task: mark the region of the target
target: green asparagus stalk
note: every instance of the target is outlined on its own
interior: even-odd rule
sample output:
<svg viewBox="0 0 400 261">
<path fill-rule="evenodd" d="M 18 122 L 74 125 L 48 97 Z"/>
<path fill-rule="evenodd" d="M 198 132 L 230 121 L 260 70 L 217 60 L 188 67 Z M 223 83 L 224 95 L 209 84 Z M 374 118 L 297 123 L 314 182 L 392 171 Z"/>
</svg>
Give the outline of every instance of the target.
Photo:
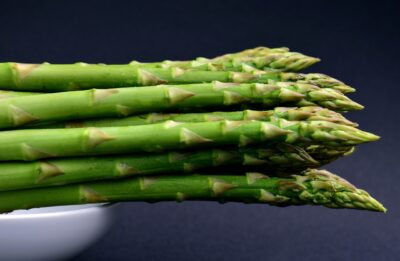
<svg viewBox="0 0 400 261">
<path fill-rule="evenodd" d="M 330 89 L 322 89 L 313 85 L 282 82 L 271 84 L 238 84 L 214 82 L 213 83 L 169 86 L 165 85 L 141 88 L 99 89 L 38 95 L 7 99 L 0 101 L 0 129 L 11 128 L 33 123 L 52 121 L 59 121 L 92 118 L 124 116 L 149 112 L 182 111 L 198 110 L 202 108 L 231 108 L 240 105 L 244 105 L 269 108 L 279 105 L 300 106 L 313 106 L 317 105 L 339 111 L 356 110 L 363 109 L 362 105 L 356 103 L 342 94 Z"/>
<path fill-rule="evenodd" d="M 121 118 L 112 118 L 88 120 L 63 122 L 38 124 L 29 125 L 24 127 L 29 129 L 44 128 L 71 128 L 94 127 L 108 127 L 129 126 L 153 124 L 171 120 L 179 122 L 202 122 L 228 120 L 234 121 L 249 120 L 268 121 L 274 118 L 280 118 L 288 120 L 301 121 L 301 120 L 308 121 L 327 121 L 357 127 L 356 123 L 350 121 L 339 113 L 330 110 L 315 106 L 307 106 L 298 108 L 292 107 L 277 107 L 272 110 L 266 111 L 259 111 L 249 110 L 230 112 L 189 113 L 182 113 L 178 114 L 174 113 L 163 114 L 159 113 L 152 113 Z"/>
<path fill-rule="evenodd" d="M 248 71 L 252 68 L 259 70 L 264 70 L 268 71 L 272 70 L 287 71 L 298 71 L 306 68 L 320 61 L 320 59 L 312 57 L 306 56 L 300 53 L 292 52 L 285 48 L 277 48 L 271 49 L 262 47 L 251 49 L 235 54 L 228 54 L 208 60 L 203 58 L 197 59 L 197 63 L 221 63 L 222 60 L 226 66 L 228 61 L 233 68 L 238 68 L 242 71 Z M 225 67 L 229 69 L 231 67 L 227 66 Z"/>
<path fill-rule="evenodd" d="M 229 121 L 182 123 L 172 121 L 156 124 L 120 127 L 53 129 L 37 129 L 6 131 L 0 132 L 0 161 L 15 160 L 36 160 L 42 158 L 89 155 L 123 154 L 142 151 L 149 152 L 196 147 L 213 147 L 227 145 L 245 146 L 257 143 L 275 142 L 324 144 L 331 146 L 350 146 L 365 142 L 377 140 L 379 137 L 370 133 L 364 132 L 353 127 L 325 121 L 287 121 L 283 119 L 274 119 L 270 122 L 252 121 Z"/>
<path fill-rule="evenodd" d="M 285 47 L 271 48 L 263 46 L 259 46 L 257 47 L 243 50 L 239 52 L 233 53 L 229 53 L 225 54 L 212 58 L 214 60 L 218 60 L 223 59 L 221 60 L 230 59 L 239 56 L 248 56 L 252 57 L 257 56 L 262 56 L 266 54 L 267 53 L 285 53 L 290 51 L 289 47 Z"/>
<path fill-rule="evenodd" d="M 32 92 L 22 92 L 10 91 L 0 90 L 0 100 L 5 99 L 11 98 L 15 98 L 25 96 L 27 96 L 40 94 L 42 93 Z"/>
<path fill-rule="evenodd" d="M 245 58 L 246 59 L 254 58 L 263 57 L 280 53 L 285 53 L 289 52 L 289 49 L 285 47 L 278 48 L 259 47 L 245 50 L 235 53 L 231 53 L 220 56 L 213 58 L 209 58 L 199 57 L 193 60 L 177 61 L 165 60 L 161 62 L 151 62 L 143 63 L 135 60 L 130 63 L 132 65 L 139 65 L 142 67 L 167 68 L 174 67 L 178 67 L 186 69 L 214 70 L 220 70 L 224 67 L 228 67 L 232 69 L 233 62 L 238 61 L 235 65 L 239 71 L 240 67 L 240 60 Z"/>
<path fill-rule="evenodd" d="M 355 89 L 336 79 L 326 75 L 317 73 L 302 74 L 298 73 L 276 73 L 264 72 L 264 76 L 260 78 L 259 82 L 264 83 L 266 82 L 271 83 L 275 82 L 284 81 L 299 83 L 311 84 L 317 86 L 321 88 L 328 88 L 336 90 L 342 93 L 350 93 L 355 91 Z M 4 91 L 0 91 L 0 99 L 7 98 L 23 96 L 28 96 L 36 94 L 42 94 L 39 92 L 28 92 L 10 91 L 6 91 L 2 90 Z M 250 82 L 254 82 L 253 76 L 248 74 L 241 74 L 246 77 L 235 81 L 242 83 Z M 260 72 L 256 73 L 260 75 Z"/>
<path fill-rule="evenodd" d="M 200 57 L 192 61 L 173 61 L 167 60 L 160 63 L 142 63 L 135 61 L 131 62 L 131 65 L 138 65 L 144 67 L 167 68 L 171 68 L 178 67 L 184 69 L 211 71 L 229 71 L 248 72 L 261 70 L 272 71 L 299 71 L 308 67 L 320 61 L 318 58 L 306 56 L 300 53 L 290 52 L 286 49 L 282 48 L 271 49 L 267 48 L 257 48 L 234 54 L 230 54 L 221 56 L 211 59 Z"/>
<path fill-rule="evenodd" d="M 320 163 L 320 167 L 331 162 L 335 160 L 340 157 L 352 155 L 355 152 L 356 148 L 355 146 L 346 146 L 338 147 L 315 145 L 308 145 L 310 146 L 305 146 L 304 150 L 305 150 L 308 155 L 309 155 L 315 160 Z"/>
<path fill-rule="evenodd" d="M 138 65 L 109 65 L 78 63 L 74 64 L 31 64 L 9 63 L 0 63 L 0 89 L 20 91 L 49 92 L 58 92 L 96 88 L 100 89 L 107 88 L 134 86 L 146 86 L 164 84 L 178 84 L 201 83 L 214 81 L 244 83 L 267 83 L 275 81 L 299 81 L 307 83 L 309 80 L 323 88 L 330 88 L 338 90 L 342 92 L 350 92 L 355 90 L 352 87 L 348 86 L 337 80 L 328 76 L 320 74 L 313 74 L 309 75 L 305 74 L 291 73 L 271 72 L 267 73 L 258 71 L 248 73 L 225 71 L 212 71 L 186 70 L 178 67 L 166 68 L 159 68 L 145 67 Z"/>
<path fill-rule="evenodd" d="M 275 176 L 287 176 L 290 174 L 295 174 L 305 169 L 304 166 L 310 164 L 308 168 L 316 168 L 330 163 L 341 157 L 351 155 L 355 150 L 355 146 L 348 146 L 336 147 L 321 145 L 305 145 L 299 146 L 291 144 L 281 143 L 268 146 L 268 149 L 263 149 L 263 157 L 270 157 L 274 158 L 274 165 L 240 165 L 231 165 L 231 164 L 220 166 L 215 166 L 200 171 L 205 172 L 209 170 L 216 172 L 220 171 L 225 173 L 229 172 L 230 174 L 248 172 L 271 172 Z M 306 157 L 313 161 L 315 160 L 317 164 L 313 166 L 311 162 L 306 164 L 297 163 L 300 158 L 296 156 L 301 154 L 301 157 Z M 276 151 L 276 147 L 279 147 L 279 150 L 284 154 L 280 155 Z M 288 157 L 288 153 L 290 151 L 290 157 Z M 292 158 L 297 157 L 297 160 Z"/>
<path fill-rule="evenodd" d="M 161 153 L 139 154 L 99 157 L 64 158 L 30 162 L 8 162 L 0 163 L 0 191 L 14 190 L 92 181 L 97 180 L 120 178 L 138 175 L 149 175 L 169 173 L 181 174 L 196 171 L 207 168 L 221 166 L 255 166 L 279 173 L 289 173 L 298 172 L 311 167 L 320 167 L 322 164 L 314 159 L 302 147 L 281 143 L 264 147 L 260 146 L 236 149 L 232 148 L 210 149 L 187 151 L 172 151 Z M 325 163 L 334 160 L 337 156 L 333 155 L 337 149 L 324 147 L 320 149 L 330 153 L 318 153 Z"/>
<path fill-rule="evenodd" d="M 349 208 L 385 212 L 385 208 L 365 191 L 355 187 L 347 181 L 327 171 L 311 169 L 287 178 L 270 177 L 260 173 L 247 173 L 246 176 L 216 175 L 205 174 L 201 175 L 184 175 L 149 177 L 141 177 L 70 185 L 59 187 L 53 187 L 37 189 L 0 192 L 0 212 L 4 213 L 19 209 L 25 209 L 50 206 L 107 202 L 134 201 L 143 201 L 150 202 L 196 200 L 226 202 L 264 203 L 280 206 L 299 205 L 309 204 L 314 205 L 320 205 L 331 208 Z"/>
<path fill-rule="evenodd" d="M 310 84 L 318 86 L 322 88 L 331 88 L 338 91 L 342 93 L 348 93 L 355 92 L 355 89 L 336 79 L 327 75 L 319 73 L 311 73 L 307 74 L 293 73 L 280 73 L 278 77 L 279 81 L 285 81 Z M 273 73 L 267 73 L 271 75 Z"/>
</svg>

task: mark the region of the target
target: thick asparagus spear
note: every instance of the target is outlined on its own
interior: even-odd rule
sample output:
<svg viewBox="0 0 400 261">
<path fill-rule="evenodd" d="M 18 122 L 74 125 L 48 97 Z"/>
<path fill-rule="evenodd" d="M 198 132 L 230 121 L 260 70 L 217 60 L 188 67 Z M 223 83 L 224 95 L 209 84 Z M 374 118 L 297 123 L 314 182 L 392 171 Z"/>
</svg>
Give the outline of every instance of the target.
<svg viewBox="0 0 400 261">
<path fill-rule="evenodd" d="M 28 96 L 41 94 L 42 93 L 32 92 L 22 92 L 8 91 L 0 90 L 0 100 L 5 99 L 11 98 L 15 98 L 24 96 Z"/>
<path fill-rule="evenodd" d="M 236 149 L 232 148 L 210 149 L 187 151 L 172 151 L 161 153 L 139 154 L 99 157 L 66 158 L 31 162 L 10 162 L 0 163 L 0 191 L 13 190 L 91 181 L 95 180 L 120 178 L 135 175 L 150 175 L 166 173 L 188 173 L 206 168 L 221 166 L 255 166 L 279 173 L 291 173 L 298 172 L 311 167 L 320 167 L 324 163 L 331 161 L 337 158 L 338 149 L 319 146 L 321 151 L 318 156 L 322 158 L 321 162 L 314 160 L 302 147 L 283 143 L 270 145 L 265 147 L 261 146 Z M 312 150 L 315 154 L 316 147 Z M 344 147 L 338 150 L 346 150 Z"/>
<path fill-rule="evenodd" d="M 24 128 L 34 129 L 41 128 L 71 128 L 94 127 L 109 127 L 128 126 L 152 124 L 171 120 L 179 122 L 199 122 L 214 121 L 229 120 L 233 121 L 244 120 L 252 120 L 267 121 L 272 119 L 270 118 L 280 118 L 290 120 L 299 121 L 304 120 L 309 121 L 322 120 L 356 127 L 357 124 L 348 120 L 339 113 L 330 110 L 315 106 L 307 106 L 298 108 L 292 107 L 277 107 L 272 110 L 266 111 L 259 111 L 249 110 L 230 112 L 218 112 L 196 113 L 172 113 L 166 114 L 156 113 L 152 113 L 121 118 L 112 118 L 88 120 L 50 123 L 42 123 L 25 126 Z"/>
<path fill-rule="evenodd" d="M 182 69 L 178 67 L 166 68 L 141 67 L 137 65 L 108 65 L 79 63 L 62 65 L 58 64 L 52 65 L 47 63 L 39 64 L 0 63 L 0 89 L 20 91 L 51 92 L 57 92 L 97 88 L 109 88 L 133 86 L 145 86 L 163 84 L 177 84 L 200 83 L 215 81 L 243 83 L 267 83 L 273 81 L 299 81 L 306 82 L 311 81 L 323 88 L 330 88 L 345 92 L 349 92 L 354 91 L 354 89 L 331 77 L 319 74 L 313 74 L 309 75 L 305 74 L 273 72 L 268 73 L 256 71 L 252 73 L 248 73 L 225 71 L 210 71 L 188 70 Z"/>
<path fill-rule="evenodd" d="M 330 145 L 331 146 L 341 146 L 352 145 L 377 140 L 379 137 L 352 127 L 324 121 L 287 121 L 283 119 L 274 119 L 268 122 L 254 121 L 231 121 L 184 123 L 169 121 L 164 123 L 136 126 L 91 128 L 49 129 L 37 129 L 6 131 L 0 132 L 0 161 L 15 160 L 34 160 L 42 158 L 87 155 L 121 154 L 142 151 L 152 152 L 172 149 L 196 147 L 211 147 L 227 145 L 245 146 L 256 143 L 277 142 L 297 143 L 298 142 Z"/>
<path fill-rule="evenodd" d="M 140 201 L 152 202 L 167 201 L 202 200 L 226 202 L 265 203 L 278 206 L 301 205 L 307 204 L 314 205 L 321 205 L 332 208 L 350 208 L 386 212 L 385 208 L 365 191 L 355 187 L 347 181 L 327 171 L 311 169 L 289 178 L 270 177 L 260 173 L 247 173 L 246 176 L 242 175 L 233 176 L 229 175 L 187 175 L 148 177 L 140 177 L 108 181 L 102 181 L 49 188 L 0 192 L 0 212 L 4 213 L 14 210 L 49 206 L 79 204 L 103 202 Z"/>
<path fill-rule="evenodd" d="M 213 83 L 169 86 L 165 85 L 141 88 L 99 89 L 38 95 L 7 99 L 0 101 L 0 129 L 15 127 L 35 122 L 52 121 L 64 121 L 62 120 L 123 116 L 150 112 L 198 110 L 202 108 L 227 108 L 245 104 L 251 106 L 270 108 L 279 105 L 305 106 L 316 105 L 339 111 L 356 110 L 364 108 L 344 95 L 330 89 L 322 89 L 313 85 L 282 82 L 271 84 L 236 84 L 215 82 Z"/>
</svg>

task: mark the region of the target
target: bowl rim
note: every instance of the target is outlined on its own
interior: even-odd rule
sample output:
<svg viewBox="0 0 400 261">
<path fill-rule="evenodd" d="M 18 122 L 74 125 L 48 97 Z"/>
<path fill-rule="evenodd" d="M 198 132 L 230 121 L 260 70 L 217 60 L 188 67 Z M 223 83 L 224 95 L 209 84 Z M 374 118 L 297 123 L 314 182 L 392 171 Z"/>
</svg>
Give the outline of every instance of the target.
<svg viewBox="0 0 400 261">
<path fill-rule="evenodd" d="M 40 218 L 50 218 L 64 216 L 62 217 L 69 216 L 99 211 L 99 210 L 107 208 L 116 204 L 110 203 L 94 203 L 90 204 L 69 205 L 63 206 L 55 206 L 39 208 L 34 208 L 27 210 L 15 210 L 18 211 L 25 211 L 28 213 L 15 213 L 15 211 L 7 213 L 0 214 L 0 222 L 3 220 L 27 219 Z M 34 213 L 29 213 L 30 210 L 36 210 L 39 209 L 44 210 L 44 212 Z M 65 210 L 59 209 L 65 207 Z"/>
</svg>

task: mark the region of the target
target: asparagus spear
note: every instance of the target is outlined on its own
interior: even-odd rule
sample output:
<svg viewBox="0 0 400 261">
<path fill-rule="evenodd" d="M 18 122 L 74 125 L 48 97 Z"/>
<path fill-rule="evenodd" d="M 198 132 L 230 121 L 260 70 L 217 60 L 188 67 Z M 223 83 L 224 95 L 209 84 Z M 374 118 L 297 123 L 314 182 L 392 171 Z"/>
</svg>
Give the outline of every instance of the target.
<svg viewBox="0 0 400 261">
<path fill-rule="evenodd" d="M 5 99 L 11 98 L 15 98 L 25 96 L 36 95 L 41 93 L 31 92 L 20 92 L 10 91 L 0 90 L 0 100 Z"/>
<path fill-rule="evenodd" d="M 170 121 L 163 123 L 137 126 L 69 129 L 37 129 L 6 131 L 0 132 L 0 161 L 15 160 L 34 160 L 42 158 L 87 155 L 121 154 L 142 151 L 152 152 L 172 149 L 196 147 L 212 147 L 226 145 L 246 146 L 251 144 L 263 142 L 282 142 L 293 143 L 300 142 L 305 143 L 324 144 L 332 146 L 341 146 L 352 145 L 377 140 L 379 137 L 352 127 L 325 121 L 287 121 L 283 119 L 274 119 L 270 122 L 252 121 L 228 121 L 185 123 Z"/>
<path fill-rule="evenodd" d="M 303 120 L 308 121 L 322 120 L 356 127 L 357 124 L 348 120 L 340 114 L 330 110 L 315 106 L 308 106 L 299 108 L 291 107 L 277 107 L 272 110 L 266 111 L 259 111 L 249 110 L 230 112 L 189 113 L 182 113 L 178 114 L 174 113 L 165 114 L 157 113 L 152 113 L 121 118 L 112 118 L 63 122 L 34 124 L 23 127 L 31 129 L 41 128 L 70 128 L 93 127 L 107 127 L 128 126 L 152 124 L 171 120 L 179 122 L 199 122 L 214 121 L 229 120 L 233 121 L 244 120 L 252 120 L 267 121 L 272 119 L 270 118 L 279 118 L 297 121 Z"/>
<path fill-rule="evenodd" d="M 162 62 L 158 62 L 142 63 L 138 61 L 132 61 L 131 64 L 138 65 L 145 67 L 166 68 L 175 67 L 205 70 L 220 70 L 224 67 L 228 67 L 232 69 L 236 66 L 239 71 L 241 69 L 240 64 L 241 66 L 242 59 L 249 59 L 257 57 L 267 57 L 272 54 L 285 53 L 289 52 L 289 49 L 285 47 L 278 48 L 259 47 L 245 50 L 235 53 L 231 53 L 209 59 L 210 58 L 199 57 L 193 60 L 183 61 L 176 61 L 166 60 Z"/>
<path fill-rule="evenodd" d="M 257 56 L 262 56 L 266 54 L 267 53 L 272 53 L 270 52 L 277 53 L 283 53 L 288 52 L 291 50 L 287 47 L 270 48 L 268 47 L 263 46 L 259 46 L 257 47 L 243 50 L 239 52 L 233 53 L 229 53 L 225 54 L 212 58 L 214 60 L 218 60 L 222 59 L 222 60 L 234 58 L 238 56 L 248 56 L 252 57 Z"/>
<path fill-rule="evenodd" d="M 160 68 L 178 70 L 176 67 L 183 69 L 221 71 L 232 71 L 251 72 L 255 74 L 262 73 L 257 69 L 288 71 L 297 71 L 309 66 L 319 61 L 319 59 L 302 55 L 298 53 L 290 53 L 287 48 L 273 48 L 260 47 L 252 49 L 246 50 L 241 52 L 232 54 L 228 54 L 211 59 L 204 58 L 200 57 L 193 61 L 166 61 L 159 63 L 142 63 L 134 61 L 129 64 L 141 68 Z M 344 93 L 349 92 L 354 92 L 353 88 L 331 77 L 321 74 L 276 73 L 270 73 L 266 79 L 282 81 L 299 81 L 316 85 L 325 88 L 334 88 Z M 14 62 L 10 70 L 15 70 L 14 75 L 18 75 L 18 67 L 22 67 L 21 71 L 32 69 L 33 65 L 25 65 L 29 68 L 24 68 L 23 64 L 20 66 Z M 251 80 L 254 76 L 243 74 L 242 77 L 236 77 L 242 81 Z M 104 88 L 104 86 L 97 86 L 97 88 Z M 263 77 L 260 81 L 266 81 Z M 270 66 L 269 68 L 264 66 Z"/>
<path fill-rule="evenodd" d="M 177 84 L 200 83 L 215 81 L 245 83 L 267 83 L 273 81 L 281 81 L 290 80 L 301 81 L 307 83 L 309 80 L 323 88 L 330 88 L 345 92 L 355 91 L 352 87 L 348 86 L 337 80 L 328 76 L 320 74 L 313 74 L 309 76 L 305 74 L 273 72 L 268 73 L 257 71 L 251 73 L 247 73 L 226 71 L 212 71 L 186 70 L 178 67 L 164 68 L 159 68 L 145 67 L 138 65 L 109 65 L 78 63 L 74 64 L 31 64 L 9 63 L 0 63 L 0 88 L 9 90 L 22 91 L 49 92 L 57 92 L 97 88 L 109 88 L 133 86 L 144 86 L 164 84 Z"/>
<path fill-rule="evenodd" d="M 315 63 L 320 61 L 320 59 L 303 55 L 304 54 L 289 52 L 289 49 L 285 47 L 278 48 L 256 47 L 258 48 L 249 49 L 236 53 L 227 54 L 213 58 L 213 59 L 200 58 L 196 59 L 199 62 L 210 62 L 219 63 L 229 61 L 231 61 L 234 66 L 239 66 L 246 65 L 241 67 L 246 70 L 250 66 L 257 69 L 269 71 L 270 70 L 287 70 L 285 71 L 295 70 L 295 71 L 303 69 Z"/>
<path fill-rule="evenodd" d="M 347 181 L 327 171 L 310 169 L 298 175 L 287 178 L 268 177 L 267 175 L 259 173 L 248 173 L 244 175 L 233 176 L 229 175 L 212 175 L 206 174 L 202 175 L 143 177 L 69 185 L 67 186 L 15 191 L 0 192 L 0 212 L 4 213 L 19 209 L 24 209 L 49 206 L 79 204 L 103 202 L 137 201 L 155 202 L 164 201 L 203 200 L 225 202 L 265 203 L 278 206 L 301 205 L 307 204 L 314 205 L 321 205 L 332 208 L 350 208 L 386 212 L 385 208 L 365 191 L 355 187 Z"/>
<path fill-rule="evenodd" d="M 270 108 L 279 105 L 311 106 L 316 105 L 339 111 L 356 110 L 364 108 L 342 94 L 330 89 L 322 89 L 312 85 L 283 82 L 271 84 L 238 84 L 214 82 L 215 83 L 169 86 L 163 85 L 154 87 L 109 89 L 105 90 L 100 89 L 29 96 L 0 101 L 0 129 L 15 127 L 35 122 L 52 121 L 60 121 L 72 119 L 78 119 L 123 116 L 151 112 L 197 110 L 203 108 L 227 108 L 245 104 L 250 105 L 255 104 L 266 108 Z"/>
<path fill-rule="evenodd" d="M 276 165 L 267 167 L 262 165 L 236 165 L 215 166 L 201 171 L 206 173 L 208 169 L 214 172 L 228 172 L 232 174 L 246 172 L 262 172 L 268 170 L 273 172 L 275 176 L 286 176 L 297 173 L 303 169 L 306 164 L 299 164 L 293 165 L 292 163 L 297 161 L 299 158 L 296 160 L 290 158 L 285 155 L 279 157 L 275 150 L 275 145 L 274 143 L 270 149 L 264 149 L 263 153 L 267 153 L 266 157 L 273 157 Z M 285 145 L 282 149 L 286 152 L 291 152 L 292 157 L 297 157 L 296 154 L 301 154 L 304 156 L 310 157 L 318 163 L 318 165 L 312 166 L 310 164 L 309 168 L 321 167 L 322 166 L 332 162 L 340 157 L 351 155 L 355 150 L 355 146 L 347 146 L 335 147 L 323 145 L 307 145 L 295 146 L 291 144 L 279 143 L 278 146 Z"/>
<path fill-rule="evenodd" d="M 281 143 L 264 147 L 262 146 L 235 149 L 231 148 L 209 149 L 190 151 L 172 151 L 161 153 L 140 154 L 100 157 L 65 158 L 31 162 L 10 162 L 0 163 L 0 191 L 13 190 L 91 181 L 95 180 L 121 178 L 134 175 L 150 175 L 166 173 L 187 173 L 210 167 L 223 166 L 253 166 L 262 167 L 278 173 L 298 172 L 311 167 L 318 167 L 323 164 L 313 159 L 302 147 Z M 323 152 L 318 155 L 325 162 L 332 161 L 338 156 L 334 153 L 338 149 L 325 147 L 320 149 L 330 153 Z M 315 154 L 316 147 L 312 150 Z"/>
<path fill-rule="evenodd" d="M 182 69 L 220 71 L 229 71 L 248 72 L 261 70 L 272 71 L 299 71 L 308 67 L 320 61 L 318 58 L 306 56 L 300 53 L 290 52 L 286 49 L 281 48 L 273 49 L 257 48 L 234 54 L 230 54 L 221 56 L 211 59 L 200 57 L 192 61 L 173 61 L 167 60 L 160 63 L 142 63 L 135 61 L 131 62 L 131 65 L 139 65 L 143 67 L 168 68 L 178 67 Z"/>
<path fill-rule="evenodd" d="M 279 78 L 277 78 L 281 81 L 286 81 L 299 83 L 303 83 L 312 84 L 318 86 L 322 88 L 331 88 L 335 90 L 339 91 L 343 93 L 350 93 L 355 91 L 354 87 L 349 86 L 342 82 L 334 78 L 324 74 L 318 73 L 301 74 L 299 73 L 281 73 Z"/>
</svg>

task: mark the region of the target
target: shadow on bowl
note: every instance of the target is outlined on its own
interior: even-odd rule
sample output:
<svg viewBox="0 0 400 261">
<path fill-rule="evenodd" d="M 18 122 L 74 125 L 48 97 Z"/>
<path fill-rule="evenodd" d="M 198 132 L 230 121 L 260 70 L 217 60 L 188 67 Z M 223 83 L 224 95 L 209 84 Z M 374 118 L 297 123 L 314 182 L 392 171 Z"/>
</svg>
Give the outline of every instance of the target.
<svg viewBox="0 0 400 261">
<path fill-rule="evenodd" d="M 89 204 L 85 205 L 65 206 L 41 208 L 26 210 L 20 210 L 9 213 L 0 215 L 0 260 L 13 261 L 39 261 L 64 260 L 75 256 L 93 244 L 105 233 L 112 223 L 117 213 L 118 204 Z"/>
</svg>

